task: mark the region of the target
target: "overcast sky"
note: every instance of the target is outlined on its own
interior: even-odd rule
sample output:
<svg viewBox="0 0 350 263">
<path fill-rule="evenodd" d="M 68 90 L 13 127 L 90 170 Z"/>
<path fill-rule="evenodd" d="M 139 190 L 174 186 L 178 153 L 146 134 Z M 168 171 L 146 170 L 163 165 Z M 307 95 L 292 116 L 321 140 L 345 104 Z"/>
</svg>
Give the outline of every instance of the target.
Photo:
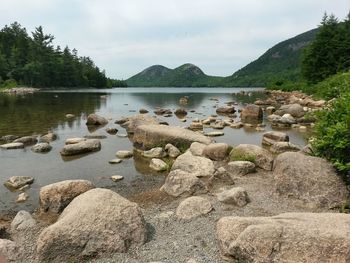
<svg viewBox="0 0 350 263">
<path fill-rule="evenodd" d="M 90 56 L 100 68 L 105 69 L 108 76 L 125 79 L 154 64 L 160 64 L 172 68 L 188 62 L 198 65 L 206 74 L 225 76 L 229 75 L 258 57 L 274 44 L 316 27 L 319 23 L 324 12 L 333 13 L 338 17 L 344 19 L 350 8 L 350 0 L 160 0 L 0 0 L 0 26 L 17 21 L 32 32 L 36 26 L 42 25 L 45 32 L 55 35 L 55 44 L 77 49 L 80 55 Z"/>
</svg>

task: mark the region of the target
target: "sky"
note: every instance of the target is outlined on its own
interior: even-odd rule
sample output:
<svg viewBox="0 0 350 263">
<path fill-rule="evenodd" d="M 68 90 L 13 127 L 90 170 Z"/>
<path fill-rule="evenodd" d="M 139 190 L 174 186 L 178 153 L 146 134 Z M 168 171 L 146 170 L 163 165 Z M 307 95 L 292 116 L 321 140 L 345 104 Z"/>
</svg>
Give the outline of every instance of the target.
<svg viewBox="0 0 350 263">
<path fill-rule="evenodd" d="M 54 44 L 63 47 L 67 45 L 72 49 L 76 48 L 80 56 L 90 56 L 101 69 L 105 69 L 107 77 L 126 79 L 152 65 L 159 64 L 173 69 L 185 63 L 192 63 L 198 66 L 208 75 L 227 76 L 254 60 L 275 44 L 316 27 L 320 22 L 324 12 L 335 14 L 340 19 L 345 18 L 350 9 L 350 0 L 186 0 L 0 0 L 0 24 L 1 28 L 7 24 L 17 21 L 31 33 L 39 25 L 43 26 L 45 32 L 55 36 Z"/>
</svg>

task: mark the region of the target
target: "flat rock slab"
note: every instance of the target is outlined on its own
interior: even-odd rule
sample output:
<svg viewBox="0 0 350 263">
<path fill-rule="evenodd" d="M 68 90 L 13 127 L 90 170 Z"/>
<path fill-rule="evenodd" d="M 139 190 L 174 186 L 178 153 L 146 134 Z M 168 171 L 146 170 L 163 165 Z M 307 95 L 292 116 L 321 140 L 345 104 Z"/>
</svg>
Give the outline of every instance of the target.
<svg viewBox="0 0 350 263">
<path fill-rule="evenodd" d="M 310 263 L 327 262 L 349 262 L 350 258 L 350 216 L 345 214 L 335 213 L 286 213 L 270 217 L 224 217 L 219 220 L 217 224 L 217 237 L 219 244 L 221 255 L 229 262 L 306 262 Z M 233 261 L 238 258 L 242 260 L 239 261 Z"/>
<path fill-rule="evenodd" d="M 1 145 L 0 144 L 0 148 L 8 150 L 13 149 L 19 149 L 24 148 L 24 144 L 20 142 L 16 142 L 14 143 L 9 143 Z"/>
<path fill-rule="evenodd" d="M 101 148 L 101 144 L 99 140 L 95 139 L 87 139 L 89 140 L 79 142 L 74 144 L 66 144 L 60 152 L 62 156 L 65 156 L 76 155 L 91 152 L 99 151 Z"/>
<path fill-rule="evenodd" d="M 165 145 L 170 143 L 177 147 L 188 147 L 194 142 L 199 142 L 205 144 L 211 144 L 211 139 L 199 133 L 186 129 L 180 127 L 163 125 L 141 125 L 136 128 L 133 139 L 135 145 L 143 148 L 148 149 L 152 148 L 156 146 Z"/>
</svg>

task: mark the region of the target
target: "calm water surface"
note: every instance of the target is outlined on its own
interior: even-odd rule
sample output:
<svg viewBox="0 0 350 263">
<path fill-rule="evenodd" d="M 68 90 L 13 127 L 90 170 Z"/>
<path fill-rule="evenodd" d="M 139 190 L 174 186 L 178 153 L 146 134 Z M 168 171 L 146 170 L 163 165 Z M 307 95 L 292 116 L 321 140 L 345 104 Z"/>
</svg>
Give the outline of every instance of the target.
<svg viewBox="0 0 350 263">
<path fill-rule="evenodd" d="M 151 115 L 156 106 L 174 110 L 180 107 L 179 99 L 185 95 L 189 97 L 189 103 L 183 108 L 196 111 L 188 114 L 186 123 L 180 122 L 175 115 L 169 118 L 159 117 L 172 125 L 187 126 L 195 118 L 202 119 L 216 112 L 214 106 L 225 106 L 225 102 L 234 101 L 238 103 L 237 109 L 265 96 L 261 89 L 253 88 L 118 88 L 110 90 L 81 90 L 59 91 L 43 91 L 31 95 L 19 96 L 0 94 L 0 136 L 9 134 L 20 135 L 45 134 L 48 130 L 52 130 L 60 137 L 51 144 L 53 148 L 49 153 L 41 154 L 32 152 L 29 147 L 17 150 L 0 150 L 0 212 L 17 211 L 21 209 L 32 211 L 38 206 L 38 192 L 41 186 L 68 179 L 85 179 L 90 180 L 97 186 L 113 189 L 124 196 L 132 197 L 142 192 L 157 188 L 164 182 L 164 176 L 152 174 L 147 167 L 147 162 L 143 161 L 125 160 L 120 164 L 112 165 L 107 162 L 115 157 L 116 151 L 132 149 L 132 144 L 129 139 L 107 134 L 104 129 L 111 126 L 119 129 L 119 133 L 125 133 L 124 129 L 113 122 L 117 119 L 136 114 L 140 108 L 148 109 Z M 91 133 L 85 124 L 86 116 L 91 113 L 97 113 L 111 120 L 109 124 L 95 132 L 107 135 L 107 139 L 101 140 L 102 148 L 99 152 L 64 160 L 59 153 L 67 138 L 84 136 Z M 219 142 L 226 142 L 233 146 L 241 143 L 260 144 L 262 133 L 251 130 L 226 127 L 224 136 L 214 138 Z M 27 192 L 30 196 L 27 202 L 20 204 L 14 203 L 19 192 L 11 192 L 2 185 L 8 178 L 15 175 L 20 176 L 31 176 L 36 179 Z M 291 142 L 301 145 L 305 144 L 305 135 L 293 130 L 286 130 L 290 137 Z M 117 183 L 112 182 L 109 177 L 116 174 L 124 176 L 124 180 Z M 64 117 L 68 112 L 76 115 L 76 119 L 68 120 Z M 249 95 L 238 94 L 242 90 L 246 91 Z M 267 125 L 266 130 L 271 130 L 271 126 Z M 213 130 L 206 127 L 205 131 Z M 217 98 L 218 102 L 210 99 Z"/>
</svg>

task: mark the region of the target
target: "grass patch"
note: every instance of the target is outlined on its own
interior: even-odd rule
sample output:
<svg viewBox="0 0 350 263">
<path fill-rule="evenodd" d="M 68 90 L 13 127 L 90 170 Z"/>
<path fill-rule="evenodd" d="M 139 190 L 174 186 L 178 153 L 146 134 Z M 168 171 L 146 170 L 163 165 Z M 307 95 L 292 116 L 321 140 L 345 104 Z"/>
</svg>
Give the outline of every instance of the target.
<svg viewBox="0 0 350 263">
<path fill-rule="evenodd" d="M 255 163 L 256 159 L 256 156 L 252 154 L 244 153 L 240 151 L 234 150 L 232 150 L 230 154 L 230 161 L 248 161 L 254 163 Z"/>
</svg>

